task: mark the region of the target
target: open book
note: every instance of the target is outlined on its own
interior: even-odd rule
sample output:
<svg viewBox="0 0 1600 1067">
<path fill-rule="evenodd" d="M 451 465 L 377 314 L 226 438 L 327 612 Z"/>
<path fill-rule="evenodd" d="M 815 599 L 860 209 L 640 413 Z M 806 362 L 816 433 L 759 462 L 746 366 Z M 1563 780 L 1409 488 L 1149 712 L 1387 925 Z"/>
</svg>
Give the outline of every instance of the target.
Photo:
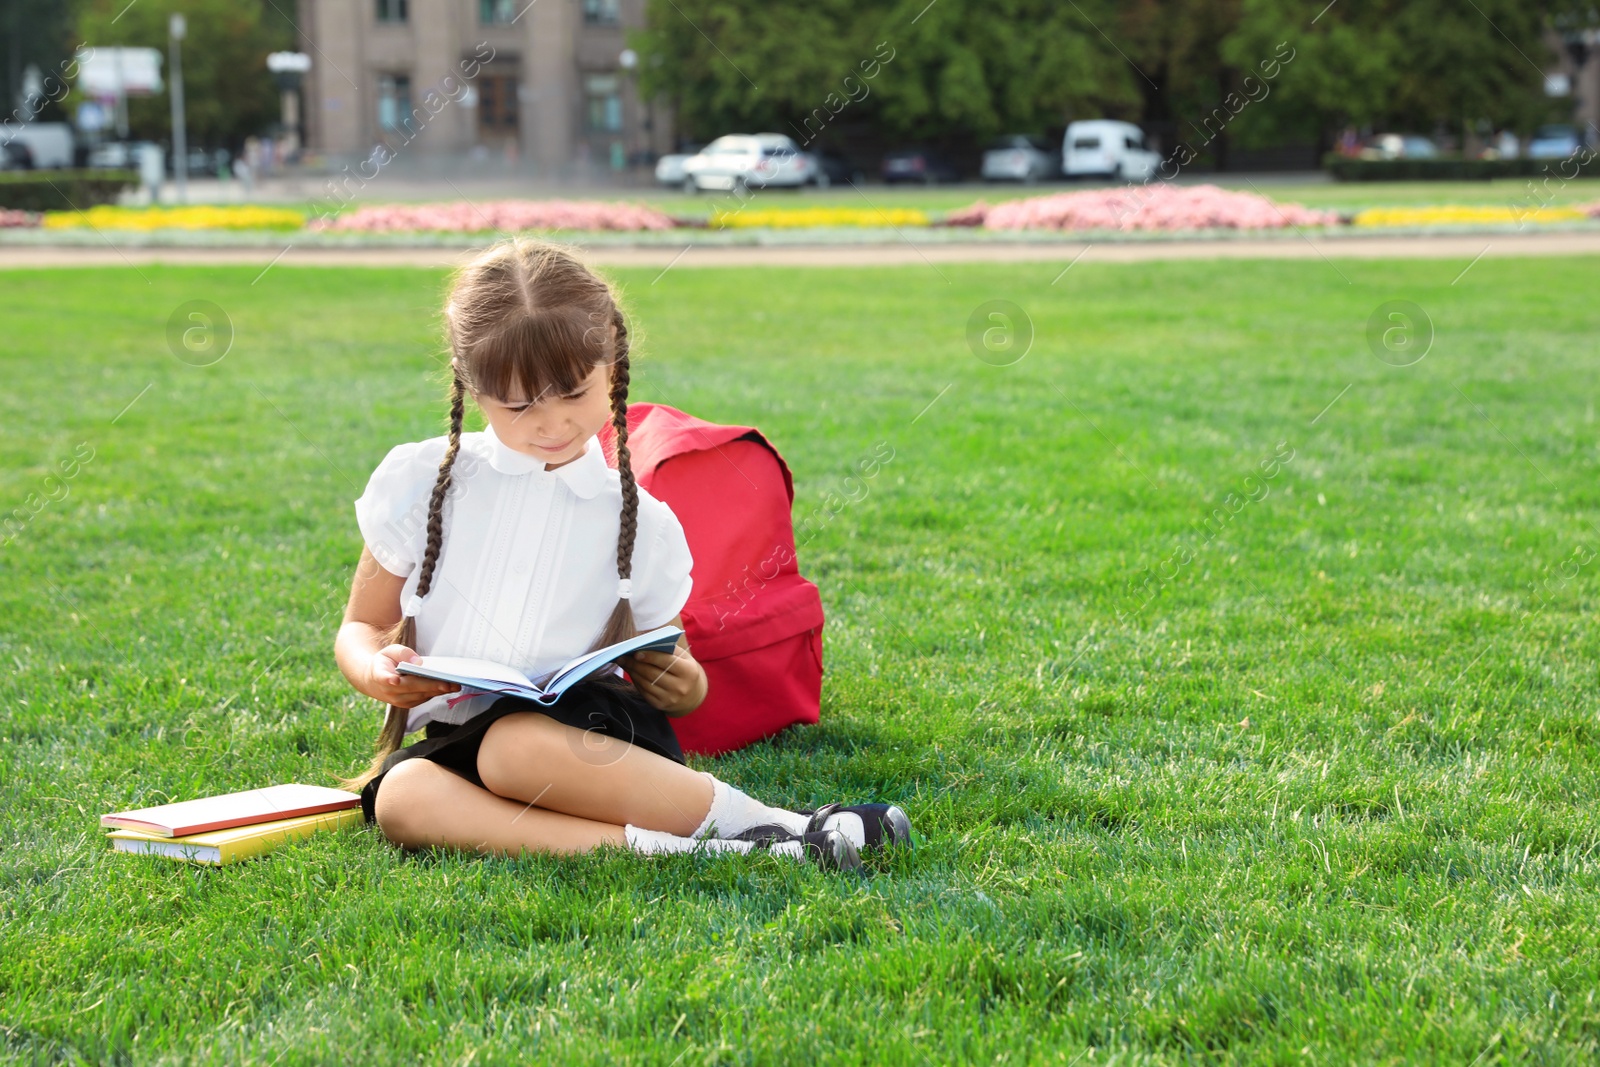
<svg viewBox="0 0 1600 1067">
<path fill-rule="evenodd" d="M 457 684 L 469 694 L 489 693 L 519 697 L 547 705 L 555 703 L 566 691 L 579 682 L 611 666 L 618 658 L 640 651 L 672 652 L 684 630 L 674 626 L 665 626 L 581 656 L 560 667 L 540 685 L 515 668 L 486 660 L 453 657 L 425 656 L 418 662 L 398 663 L 398 672 Z"/>
</svg>

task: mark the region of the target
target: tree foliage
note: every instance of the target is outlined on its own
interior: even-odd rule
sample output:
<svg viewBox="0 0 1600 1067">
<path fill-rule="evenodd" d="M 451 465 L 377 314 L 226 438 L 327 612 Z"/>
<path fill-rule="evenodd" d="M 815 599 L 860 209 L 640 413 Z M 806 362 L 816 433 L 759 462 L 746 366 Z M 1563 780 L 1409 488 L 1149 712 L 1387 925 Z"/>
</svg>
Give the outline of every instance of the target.
<svg viewBox="0 0 1600 1067">
<path fill-rule="evenodd" d="M 280 118 L 279 94 L 265 63 L 269 52 L 294 48 L 293 27 L 272 0 L 171 0 L 163 4 L 137 3 L 129 6 L 126 0 L 82 0 L 76 19 L 76 38 L 91 47 L 153 47 L 167 55 L 169 14 L 177 12 L 186 15 L 187 35 L 181 47 L 188 143 L 201 146 L 237 146 L 246 136 L 262 132 Z M 165 142 L 171 139 L 170 98 L 165 94 L 129 99 L 129 121 L 131 138 Z M 171 82 L 163 61 L 163 82 Z"/>
<path fill-rule="evenodd" d="M 1220 157 L 1229 145 L 1324 142 L 1346 125 L 1426 132 L 1478 123 L 1523 129 L 1550 116 L 1541 74 L 1554 64 L 1540 33 L 1549 20 L 1573 4 L 1503 0 L 1280 0 L 934 0 L 823 0 L 800 6 L 757 0 L 648 0 L 648 28 L 633 38 L 643 57 L 643 90 L 670 98 L 685 134 L 701 139 L 736 130 L 808 130 L 805 117 L 849 113 L 849 122 L 870 123 L 885 140 L 981 138 L 1002 132 L 1056 130 L 1075 117 L 1127 117 L 1179 139 L 1200 137 Z M 844 81 L 885 44 L 894 56 L 852 96 Z M 1227 129 L 1212 136 L 1221 115 Z"/>
<path fill-rule="evenodd" d="M 1092 18 L 1111 22 L 1104 0 L 1062 5 L 1044 0 L 935 0 L 868 0 L 864 3 L 828 0 L 806 5 L 771 4 L 762 0 L 649 0 L 648 28 L 634 39 L 644 58 L 642 89 L 671 98 L 685 134 L 702 139 L 735 130 L 814 130 L 820 113 L 831 120 L 848 110 L 850 123 L 870 122 L 889 138 L 941 140 L 953 133 L 973 138 L 1059 126 L 1065 115 L 1137 110 L 1138 97 L 1125 63 L 1089 23 Z"/>
<path fill-rule="evenodd" d="M 1345 126 L 1428 132 L 1440 127 L 1458 131 L 1467 123 L 1524 129 L 1548 117 L 1550 105 L 1543 94 L 1543 71 L 1555 63 L 1540 33 L 1553 8 L 1511 0 L 1476 0 L 1468 5 L 1449 0 L 1340 0 L 1311 25 L 1317 7 L 1294 0 L 1243 0 L 1240 22 L 1224 42 L 1222 58 L 1237 69 L 1284 40 L 1298 53 L 1277 85 L 1275 104 L 1250 116 L 1240 129 L 1257 140 L 1314 137 Z"/>
<path fill-rule="evenodd" d="M 22 104 L 24 72 L 29 65 L 36 66 L 42 78 L 59 74 L 70 54 L 66 39 L 68 32 L 68 14 L 59 0 L 6 0 L 0 7 L 0 84 L 4 89 L 4 107 L 0 109 L 0 118 L 9 118 Z M 61 118 L 52 82 L 33 103 L 36 107 L 43 103 L 43 120 L 52 121 Z"/>
</svg>

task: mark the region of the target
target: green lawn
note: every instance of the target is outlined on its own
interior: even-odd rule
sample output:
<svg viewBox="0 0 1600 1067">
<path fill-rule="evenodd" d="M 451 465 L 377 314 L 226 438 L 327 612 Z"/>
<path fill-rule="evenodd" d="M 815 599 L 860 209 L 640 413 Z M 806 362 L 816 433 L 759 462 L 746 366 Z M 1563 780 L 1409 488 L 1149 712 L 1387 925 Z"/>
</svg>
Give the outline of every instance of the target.
<svg viewBox="0 0 1600 1067">
<path fill-rule="evenodd" d="M 1600 1047 L 1600 742 L 1593 615 L 1599 547 L 1595 258 L 1505 260 L 1491 252 L 1458 279 L 1466 260 L 1098 263 L 983 266 L 620 272 L 641 337 L 634 396 L 765 429 L 795 469 L 803 564 L 829 609 L 823 724 L 703 766 L 774 802 L 893 799 L 913 814 L 920 846 L 855 879 L 751 857 L 408 858 L 363 828 L 220 871 L 110 855 L 95 822 L 101 811 L 288 780 L 326 782 L 362 763 L 379 718 L 338 676 L 330 648 L 359 541 L 350 503 L 389 446 L 441 431 L 435 272 L 168 267 L 3 274 L 0 502 L 29 516 L 1 552 L 0 1047 L 16 1062 L 504 1063 L 1123 1062 L 1592 1062 Z M 1375 307 L 1400 298 L 1423 306 L 1437 330 L 1427 358 L 1403 369 L 1376 360 L 1364 335 Z M 216 301 L 237 330 L 226 358 L 197 368 L 169 355 L 165 321 L 186 300 Z M 968 314 L 989 299 L 1024 307 L 1038 334 L 1020 363 L 992 367 L 968 351 Z M 869 482 L 847 481 L 855 462 L 887 444 L 894 458 Z"/>
</svg>

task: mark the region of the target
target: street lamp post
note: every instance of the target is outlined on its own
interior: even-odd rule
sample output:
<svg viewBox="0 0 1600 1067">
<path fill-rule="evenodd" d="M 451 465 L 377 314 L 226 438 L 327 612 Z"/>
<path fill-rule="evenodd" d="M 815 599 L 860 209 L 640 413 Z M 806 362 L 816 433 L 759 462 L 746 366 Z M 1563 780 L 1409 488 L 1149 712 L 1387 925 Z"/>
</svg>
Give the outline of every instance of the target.
<svg viewBox="0 0 1600 1067">
<path fill-rule="evenodd" d="M 185 203 L 187 195 L 187 156 L 182 73 L 181 64 L 181 43 L 186 34 L 186 22 L 183 14 L 173 13 L 169 20 L 169 52 L 171 71 L 170 91 L 174 155 L 174 170 L 178 203 Z"/>
<path fill-rule="evenodd" d="M 267 58 L 267 67 L 272 73 L 280 93 L 282 123 L 285 129 L 284 159 L 296 157 L 303 146 L 298 93 L 305 75 L 311 67 L 311 58 L 302 52 L 272 52 Z"/>
<path fill-rule="evenodd" d="M 637 104 L 638 96 L 636 74 L 639 58 L 637 52 L 631 48 L 624 48 L 618 58 L 618 64 L 625 73 L 627 82 L 634 86 L 635 114 L 637 114 Z M 633 147 L 635 141 L 630 123 L 625 120 L 622 133 L 625 149 L 625 181 L 632 182 L 635 157 Z"/>
</svg>

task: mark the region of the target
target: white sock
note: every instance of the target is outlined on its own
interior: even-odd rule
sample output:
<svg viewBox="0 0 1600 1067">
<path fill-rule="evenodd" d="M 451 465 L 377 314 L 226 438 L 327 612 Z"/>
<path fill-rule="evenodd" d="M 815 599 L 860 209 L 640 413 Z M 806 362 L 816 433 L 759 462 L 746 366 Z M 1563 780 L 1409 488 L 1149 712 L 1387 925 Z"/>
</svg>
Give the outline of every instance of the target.
<svg viewBox="0 0 1600 1067">
<path fill-rule="evenodd" d="M 795 834 L 803 833 L 810 817 L 798 813 L 765 805 L 736 788 L 706 772 L 701 772 L 713 782 L 713 797 L 708 815 L 690 836 L 699 839 L 715 837 L 723 838 L 732 836 L 758 825 L 777 825 Z"/>
<path fill-rule="evenodd" d="M 644 854 L 700 852 L 705 853 L 748 853 L 756 847 L 754 842 L 725 840 L 714 838 L 695 838 L 683 837 L 662 831 L 651 830 L 626 823 L 624 829 L 629 847 Z M 797 841 L 775 842 L 769 849 L 772 853 L 796 859 L 803 859 L 802 844 Z"/>
</svg>

